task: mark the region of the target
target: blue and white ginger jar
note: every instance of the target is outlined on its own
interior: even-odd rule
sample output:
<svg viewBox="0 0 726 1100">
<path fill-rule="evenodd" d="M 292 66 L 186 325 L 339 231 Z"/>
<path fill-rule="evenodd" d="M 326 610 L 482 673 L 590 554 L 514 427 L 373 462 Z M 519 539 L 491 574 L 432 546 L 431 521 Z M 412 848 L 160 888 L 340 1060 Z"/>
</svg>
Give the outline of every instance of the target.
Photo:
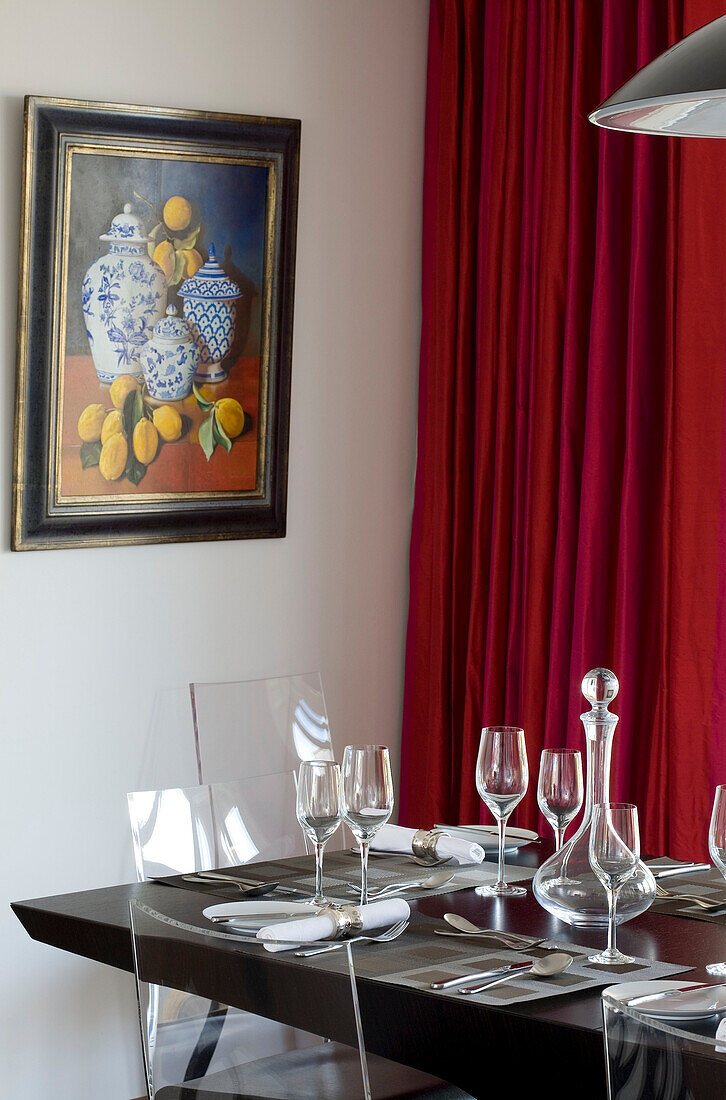
<svg viewBox="0 0 726 1100">
<path fill-rule="evenodd" d="M 155 325 L 151 339 L 142 348 L 140 358 L 143 373 L 150 396 L 156 399 L 175 401 L 183 399 L 190 394 L 194 377 L 199 361 L 199 348 L 192 338 L 190 329 L 186 321 L 177 316 L 177 309 L 172 305 L 168 305 L 165 316 Z"/>
<path fill-rule="evenodd" d="M 209 250 L 209 259 L 196 274 L 183 282 L 178 293 L 184 299 L 183 314 L 189 323 L 200 350 L 200 361 L 195 378 L 199 383 L 210 383 L 222 381 L 227 377 L 228 371 L 221 363 L 229 353 L 233 343 L 236 314 L 236 301 L 241 295 L 240 287 L 228 277 L 216 259 L 213 243 Z"/>
<path fill-rule="evenodd" d="M 109 243 L 108 252 L 89 267 L 82 284 L 82 304 L 87 333 L 98 378 L 102 383 L 111 384 L 119 375 L 128 374 L 141 378 L 142 372 L 139 358 L 142 347 L 151 336 L 155 324 L 164 315 L 167 299 L 167 283 L 163 271 L 148 255 L 148 239 L 142 221 L 132 213 L 131 204 L 126 204 L 123 213 L 115 216 L 108 231 L 98 239 Z"/>
</svg>

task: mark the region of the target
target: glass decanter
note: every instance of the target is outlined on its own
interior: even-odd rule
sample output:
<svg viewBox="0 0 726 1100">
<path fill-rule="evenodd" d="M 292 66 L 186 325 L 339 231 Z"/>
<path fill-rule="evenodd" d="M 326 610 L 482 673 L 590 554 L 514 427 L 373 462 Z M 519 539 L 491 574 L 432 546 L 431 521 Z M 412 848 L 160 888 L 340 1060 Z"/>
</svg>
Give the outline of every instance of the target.
<svg viewBox="0 0 726 1100">
<path fill-rule="evenodd" d="M 607 709 L 619 691 L 618 679 L 610 670 L 599 668 L 590 671 L 582 680 L 582 692 L 592 708 L 581 716 L 585 731 L 587 752 L 587 776 L 586 797 L 582 821 L 578 830 L 568 842 L 539 868 L 533 879 L 533 892 L 539 904 L 558 919 L 575 926 L 606 927 L 608 922 L 608 904 L 605 890 L 591 869 L 588 848 L 594 805 L 610 801 L 610 766 L 613 735 L 619 718 Z M 654 901 L 656 884 L 650 871 L 640 859 L 634 874 L 622 888 L 618 901 L 617 924 L 628 921 L 644 912 Z"/>
</svg>

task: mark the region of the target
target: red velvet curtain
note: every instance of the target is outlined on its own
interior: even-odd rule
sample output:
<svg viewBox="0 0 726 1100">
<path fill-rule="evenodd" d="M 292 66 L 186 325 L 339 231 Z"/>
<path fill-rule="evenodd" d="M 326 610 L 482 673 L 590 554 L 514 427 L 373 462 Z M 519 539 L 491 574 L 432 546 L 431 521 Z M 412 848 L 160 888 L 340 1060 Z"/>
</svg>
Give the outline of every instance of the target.
<svg viewBox="0 0 726 1100">
<path fill-rule="evenodd" d="M 679 38 L 726 11 L 724 0 L 431 0 L 426 133 L 418 466 L 411 548 L 411 584 L 404 711 L 401 820 L 415 825 L 485 819 L 474 785 L 474 766 L 482 724 L 519 723 L 526 731 L 531 777 L 529 794 L 518 812 L 519 824 L 537 825 L 536 776 L 542 746 L 583 746 L 581 678 L 591 666 L 610 666 L 620 677 L 611 794 L 638 803 L 645 850 L 688 857 L 703 853 L 714 783 L 726 780 L 726 477 L 722 475 L 726 333 L 726 142 L 626 135 L 598 130 L 587 121 L 588 112 L 641 66 Z"/>
</svg>

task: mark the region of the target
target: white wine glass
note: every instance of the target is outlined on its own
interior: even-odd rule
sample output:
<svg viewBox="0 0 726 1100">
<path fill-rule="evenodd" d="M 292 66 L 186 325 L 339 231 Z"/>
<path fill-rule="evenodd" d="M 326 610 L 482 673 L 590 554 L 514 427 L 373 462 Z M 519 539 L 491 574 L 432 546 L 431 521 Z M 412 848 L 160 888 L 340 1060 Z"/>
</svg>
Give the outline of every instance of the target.
<svg viewBox="0 0 726 1100">
<path fill-rule="evenodd" d="M 315 854 L 315 894 L 312 900 L 317 905 L 330 904 L 323 892 L 323 858 L 324 846 L 339 826 L 342 817 L 340 790 L 340 768 L 336 762 L 317 760 L 305 760 L 300 765 L 297 787 L 296 815 L 304 834 L 313 842 Z"/>
<path fill-rule="evenodd" d="M 582 760 L 580 751 L 566 748 L 543 749 L 540 760 L 537 796 L 538 805 L 543 815 L 553 828 L 555 835 L 555 850 L 559 851 L 563 845 L 566 829 L 582 807 L 584 790 L 583 783 Z"/>
<path fill-rule="evenodd" d="M 716 787 L 708 837 L 709 851 L 714 864 L 726 880 L 726 785 L 720 785 Z M 706 970 L 711 976 L 726 977 L 726 961 L 707 965 Z"/>
<path fill-rule="evenodd" d="M 589 862 L 594 873 L 605 889 L 608 900 L 608 938 L 607 947 L 604 951 L 589 957 L 589 961 L 597 964 L 614 965 L 629 963 L 635 961 L 616 948 L 616 914 L 617 896 L 622 887 L 634 874 L 639 861 L 640 843 L 637 807 L 626 803 L 605 803 L 594 806 L 589 842 Z"/>
<path fill-rule="evenodd" d="M 512 812 L 527 791 L 529 776 L 524 732 L 520 727 L 504 726 L 489 726 L 482 730 L 476 769 L 476 786 L 480 797 L 497 821 L 499 838 L 498 875 L 496 883 L 477 887 L 476 894 L 506 897 L 524 896 L 527 889 L 507 884 L 504 879 L 504 845 L 506 824 Z"/>
<path fill-rule="evenodd" d="M 341 798 L 343 818 L 359 843 L 361 856 L 361 904 L 367 904 L 367 891 L 368 851 L 371 839 L 390 818 L 394 805 L 393 783 L 388 749 L 384 746 L 370 745 L 350 745 L 345 747 L 341 772 L 342 793 Z"/>
</svg>

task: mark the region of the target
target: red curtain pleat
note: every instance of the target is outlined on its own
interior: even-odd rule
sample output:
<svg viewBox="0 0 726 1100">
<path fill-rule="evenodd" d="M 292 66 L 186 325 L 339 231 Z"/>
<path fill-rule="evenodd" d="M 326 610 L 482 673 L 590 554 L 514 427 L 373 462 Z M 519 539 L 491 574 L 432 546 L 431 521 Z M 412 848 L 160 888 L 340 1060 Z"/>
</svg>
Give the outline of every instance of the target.
<svg viewBox="0 0 726 1100">
<path fill-rule="evenodd" d="M 597 103 L 671 43 L 726 10 L 720 0 L 431 0 L 426 127 L 418 464 L 411 547 L 411 588 L 406 660 L 400 818 L 412 825 L 483 817 L 473 779 L 481 725 L 504 722 L 524 725 L 533 779 L 517 817 L 521 824 L 537 825 L 535 790 L 538 756 L 544 745 L 582 746 L 580 679 L 591 666 L 611 666 L 621 680 L 612 779 L 612 797 L 634 799 L 641 808 L 644 846 L 650 851 L 692 856 L 703 851 L 713 784 L 726 781 L 726 622 L 726 476 L 722 477 L 726 272 L 726 143 L 716 141 L 655 138 L 597 131 L 586 118 Z"/>
</svg>

